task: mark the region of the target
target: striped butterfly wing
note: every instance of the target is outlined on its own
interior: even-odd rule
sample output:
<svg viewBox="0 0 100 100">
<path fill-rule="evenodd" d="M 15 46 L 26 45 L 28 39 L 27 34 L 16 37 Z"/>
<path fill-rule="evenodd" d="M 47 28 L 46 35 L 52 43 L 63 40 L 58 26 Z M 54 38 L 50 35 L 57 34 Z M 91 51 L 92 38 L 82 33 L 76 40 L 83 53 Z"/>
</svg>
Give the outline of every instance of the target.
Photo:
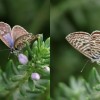
<svg viewBox="0 0 100 100">
<path fill-rule="evenodd" d="M 13 40 L 11 36 L 11 30 L 10 26 L 6 23 L 2 22 L 0 22 L 0 38 L 10 49 L 11 45 L 13 48 Z"/>
<path fill-rule="evenodd" d="M 29 33 L 22 27 L 18 25 L 15 25 L 12 29 L 11 34 L 13 38 L 14 42 L 14 48 L 19 49 L 23 49 L 21 48 L 25 46 L 22 44 L 24 44 L 23 40 L 24 42 L 25 38 Z"/>
<path fill-rule="evenodd" d="M 70 34 L 66 36 L 66 40 L 76 49 L 87 57 L 91 59 L 92 59 L 91 50 L 90 42 L 91 38 L 91 35 L 89 33 L 83 32 L 73 32 L 75 33 L 70 33 Z"/>
<path fill-rule="evenodd" d="M 12 30 L 11 34 L 14 40 L 14 48 L 18 48 L 16 49 L 21 50 L 24 46 L 25 48 L 25 42 L 30 42 L 37 39 L 38 36 L 37 35 L 33 35 L 29 33 L 22 27 L 18 25 L 15 25 L 12 29 Z"/>
<path fill-rule="evenodd" d="M 93 61 L 97 61 L 100 60 L 100 31 L 94 31 L 93 33 L 92 31 L 90 44 L 91 46 L 91 50 L 92 58 L 95 60 Z"/>
<path fill-rule="evenodd" d="M 35 41 L 38 37 L 38 35 L 26 34 L 19 37 L 19 38 L 15 40 L 14 47 L 20 50 L 25 47 L 25 43 L 28 42 Z"/>
</svg>

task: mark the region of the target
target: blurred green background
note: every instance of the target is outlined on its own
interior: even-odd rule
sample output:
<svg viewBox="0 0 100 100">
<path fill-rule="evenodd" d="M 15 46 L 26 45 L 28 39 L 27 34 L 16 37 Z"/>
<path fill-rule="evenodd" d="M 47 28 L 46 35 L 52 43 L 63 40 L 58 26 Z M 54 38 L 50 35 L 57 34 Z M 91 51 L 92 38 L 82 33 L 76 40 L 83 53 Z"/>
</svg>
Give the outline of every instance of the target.
<svg viewBox="0 0 100 100">
<path fill-rule="evenodd" d="M 83 76 L 86 80 L 88 76 L 88 74 L 92 68 L 92 67 L 96 67 L 96 68 L 99 72 L 100 68 L 100 65 L 98 65 L 95 63 L 91 63 L 91 61 L 86 57 L 72 47 L 65 39 L 66 35 L 70 34 L 71 32 L 82 31 L 88 32 L 91 33 L 91 32 L 96 30 L 100 30 L 100 0 L 51 0 L 50 15 L 50 23 L 51 41 L 51 64 L 52 68 L 51 75 L 51 95 L 53 96 L 55 89 L 57 86 L 59 82 L 63 82 L 67 84 L 69 83 L 69 80 L 71 76 L 75 76 L 76 78 L 80 76 Z M 85 65 L 85 68 L 82 73 L 80 72 L 84 65 Z M 87 60 L 89 60 L 89 61 L 86 65 Z"/>
<path fill-rule="evenodd" d="M 8 23 L 12 28 L 15 25 L 19 25 L 23 27 L 29 32 L 35 34 L 42 34 L 43 32 L 44 38 L 45 39 L 50 36 L 50 31 L 49 27 L 50 29 L 50 23 L 49 25 L 50 21 L 49 19 L 50 17 L 50 12 L 49 8 L 50 2 L 49 0 L 0 0 L 0 21 L 2 21 Z M 2 69 L 5 69 L 6 61 L 7 63 L 8 59 L 9 51 L 5 51 L 4 49 L 9 49 L 4 45 L 5 44 L 0 41 L 0 65 Z M 1 51 L 2 50 L 4 51 Z"/>
</svg>

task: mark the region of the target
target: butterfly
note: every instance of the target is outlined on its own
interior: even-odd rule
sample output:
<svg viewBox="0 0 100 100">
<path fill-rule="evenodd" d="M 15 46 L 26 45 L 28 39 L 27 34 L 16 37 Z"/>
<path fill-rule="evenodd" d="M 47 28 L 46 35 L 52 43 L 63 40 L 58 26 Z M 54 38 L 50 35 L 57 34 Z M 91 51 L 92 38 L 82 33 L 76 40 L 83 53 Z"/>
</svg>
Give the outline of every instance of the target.
<svg viewBox="0 0 100 100">
<path fill-rule="evenodd" d="M 5 45 L 9 47 L 12 53 L 15 53 L 17 51 L 23 50 L 21 49 L 25 47 L 25 43 L 28 42 L 30 42 L 36 40 L 38 37 L 38 35 L 33 35 L 29 33 L 22 27 L 18 25 L 15 25 L 12 29 L 12 31 L 10 25 L 6 23 L 2 22 L 0 22 L 0 38 L 5 44 Z"/>
<path fill-rule="evenodd" d="M 76 49 L 91 60 L 93 62 L 97 62 L 97 64 L 100 64 L 100 31 L 94 31 L 90 34 L 86 32 L 76 32 L 70 33 L 70 34 L 66 36 L 66 40 Z"/>
</svg>

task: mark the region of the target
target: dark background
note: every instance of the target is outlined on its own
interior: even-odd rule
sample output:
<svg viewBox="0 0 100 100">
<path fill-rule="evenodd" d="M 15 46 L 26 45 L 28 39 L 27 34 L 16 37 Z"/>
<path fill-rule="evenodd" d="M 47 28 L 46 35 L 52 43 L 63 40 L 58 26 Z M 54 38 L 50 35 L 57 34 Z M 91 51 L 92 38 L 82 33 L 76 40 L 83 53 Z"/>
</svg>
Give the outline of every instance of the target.
<svg viewBox="0 0 100 100">
<path fill-rule="evenodd" d="M 49 22 L 50 24 L 49 18 L 50 20 L 50 12 L 49 8 L 50 2 L 49 0 L 0 0 L 0 21 L 2 21 L 8 23 L 12 28 L 15 25 L 19 25 L 23 27 L 29 32 L 35 34 L 42 34 L 42 32 L 44 36 L 44 40 L 48 37 L 50 36 L 50 26 Z M 5 66 L 8 61 L 8 59 L 9 51 L 5 51 L 4 49 L 8 49 L 8 48 L 5 44 L 0 41 L 0 67 L 3 69 L 5 69 Z"/>
<path fill-rule="evenodd" d="M 51 73 L 51 94 L 53 95 L 56 88 L 59 82 L 63 82 L 67 84 L 69 83 L 69 80 L 71 76 L 77 77 L 81 76 L 85 78 L 87 80 L 88 75 L 92 67 L 97 67 L 96 68 L 99 72 L 100 68 L 100 65 L 93 63 L 86 57 L 72 47 L 65 39 L 66 36 L 72 32 L 83 31 L 91 33 L 91 32 L 96 30 L 100 30 L 100 1 L 98 0 L 51 0 L 50 17 L 50 23 L 51 41 L 51 64 L 52 68 Z M 85 68 L 82 73 L 80 72 L 84 65 L 85 65 Z M 89 60 L 89 61 L 86 65 L 87 60 Z"/>
</svg>

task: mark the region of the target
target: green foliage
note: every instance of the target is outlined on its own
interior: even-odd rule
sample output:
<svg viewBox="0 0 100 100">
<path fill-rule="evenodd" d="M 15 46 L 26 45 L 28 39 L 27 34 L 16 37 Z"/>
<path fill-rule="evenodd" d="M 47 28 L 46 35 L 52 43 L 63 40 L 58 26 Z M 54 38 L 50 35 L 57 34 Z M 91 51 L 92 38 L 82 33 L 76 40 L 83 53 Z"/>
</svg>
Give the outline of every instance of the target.
<svg viewBox="0 0 100 100">
<path fill-rule="evenodd" d="M 33 43 L 32 47 L 31 49 L 28 43 L 27 44 L 24 53 L 29 59 L 29 61 L 27 65 L 21 65 L 18 61 L 17 59 L 11 59 L 9 60 L 7 65 L 5 71 L 0 70 L 0 100 L 33 100 L 41 100 L 41 98 L 45 98 L 42 100 L 49 100 L 50 98 L 49 94 L 50 78 L 50 72 L 46 72 L 44 69 L 44 66 L 49 66 L 50 62 L 50 38 L 46 39 L 45 43 L 43 40 L 43 36 L 41 35 L 40 35 L 38 40 Z M 31 79 L 31 74 L 34 72 L 36 72 L 40 74 L 41 79 L 36 81 Z"/>
<path fill-rule="evenodd" d="M 100 74 L 95 70 L 97 69 L 93 68 L 90 73 L 89 76 L 89 77 L 88 81 L 85 81 L 85 79 L 81 77 L 77 79 L 74 78 L 76 77 L 71 77 L 70 80 L 69 85 L 65 85 L 65 83 L 59 83 L 59 85 L 55 92 L 54 96 L 54 100 L 100 100 Z"/>
</svg>

